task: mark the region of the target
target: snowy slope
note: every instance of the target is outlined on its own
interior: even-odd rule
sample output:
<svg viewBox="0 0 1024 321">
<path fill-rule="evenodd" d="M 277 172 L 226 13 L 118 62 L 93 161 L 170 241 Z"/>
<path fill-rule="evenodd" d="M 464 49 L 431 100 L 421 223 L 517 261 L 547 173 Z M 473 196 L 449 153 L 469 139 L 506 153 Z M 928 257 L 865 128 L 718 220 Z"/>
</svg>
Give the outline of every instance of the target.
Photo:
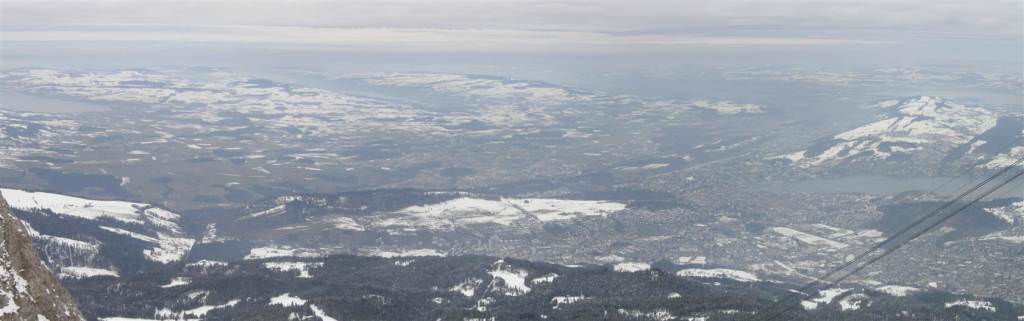
<svg viewBox="0 0 1024 321">
<path fill-rule="evenodd" d="M 186 235 L 181 225 L 181 215 L 149 204 L 131 202 L 95 200 L 44 192 L 33 192 L 5 188 L 0 191 L 9 201 L 12 208 L 23 211 L 31 216 L 21 218 L 27 222 L 38 221 L 35 225 L 26 223 L 33 238 L 44 247 L 44 251 L 49 257 L 49 262 L 56 269 L 68 268 L 68 272 L 61 270 L 61 274 L 77 277 L 100 275 L 118 275 L 117 271 L 111 271 L 110 261 L 100 266 L 80 266 L 71 263 L 82 259 L 61 258 L 62 255 L 86 256 L 88 261 L 100 253 L 100 249 L 105 245 L 94 235 L 90 236 L 79 233 L 73 236 L 49 235 L 38 230 L 60 230 L 60 227 L 44 226 L 39 224 L 56 224 L 46 218 L 51 213 L 57 216 L 77 219 L 81 222 L 89 222 L 91 229 L 141 242 L 145 245 L 140 254 L 148 260 L 157 263 L 169 263 L 181 260 L 192 247 L 194 240 Z M 103 273 L 79 273 L 88 268 L 107 271 Z"/>
</svg>

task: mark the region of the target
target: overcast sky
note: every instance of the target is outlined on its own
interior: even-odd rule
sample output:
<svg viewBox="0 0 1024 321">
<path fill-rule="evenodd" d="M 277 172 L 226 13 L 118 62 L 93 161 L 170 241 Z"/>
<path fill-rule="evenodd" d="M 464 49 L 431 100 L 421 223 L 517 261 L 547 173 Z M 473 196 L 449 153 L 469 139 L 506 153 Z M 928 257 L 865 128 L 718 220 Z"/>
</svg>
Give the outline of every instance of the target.
<svg viewBox="0 0 1024 321">
<path fill-rule="evenodd" d="M 401 0 L 367 1 L 35 1 L 3 0 L 0 37 L 6 42 L 29 41 L 175 41 L 213 43 L 307 44 L 419 50 L 473 50 L 477 51 L 542 50 L 631 50 L 650 47 L 872 44 L 930 39 L 977 39 L 1021 42 L 1024 0 L 737 0 L 687 1 L 641 0 L 620 1 L 554 0 L 411 1 Z"/>
</svg>

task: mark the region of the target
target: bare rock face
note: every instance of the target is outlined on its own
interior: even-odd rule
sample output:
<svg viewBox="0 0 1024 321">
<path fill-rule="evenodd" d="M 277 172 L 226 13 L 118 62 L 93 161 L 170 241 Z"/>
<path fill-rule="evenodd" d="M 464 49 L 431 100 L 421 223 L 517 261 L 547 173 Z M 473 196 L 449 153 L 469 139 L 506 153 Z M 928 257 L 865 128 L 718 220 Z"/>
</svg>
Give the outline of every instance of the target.
<svg viewBox="0 0 1024 321">
<path fill-rule="evenodd" d="M 67 290 L 63 288 L 55 276 L 45 266 L 38 257 L 32 241 L 21 222 L 12 216 L 11 209 L 0 194 L 0 320 L 35 321 L 84 320 Z"/>
</svg>

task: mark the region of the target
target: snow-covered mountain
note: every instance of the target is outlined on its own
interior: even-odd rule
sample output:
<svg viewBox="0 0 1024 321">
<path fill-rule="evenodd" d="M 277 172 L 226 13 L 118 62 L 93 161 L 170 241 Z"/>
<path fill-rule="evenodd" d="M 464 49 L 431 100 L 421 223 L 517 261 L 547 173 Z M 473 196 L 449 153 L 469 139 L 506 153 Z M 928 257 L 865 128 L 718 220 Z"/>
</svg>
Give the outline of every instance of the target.
<svg viewBox="0 0 1024 321">
<path fill-rule="evenodd" d="M 829 169 L 840 167 L 893 171 L 923 171 L 927 173 L 950 168 L 965 161 L 971 167 L 997 168 L 1009 158 L 1013 152 L 1004 142 L 1010 142 L 1020 134 L 1019 123 L 1013 117 L 1003 116 L 984 108 L 964 105 L 936 97 L 921 96 L 898 100 L 884 101 L 870 107 L 878 110 L 881 119 L 818 141 L 804 150 L 777 156 L 772 158 L 786 160 L 797 167 L 812 169 Z M 913 163 L 913 170 L 899 167 Z"/>
<path fill-rule="evenodd" d="M 39 248 L 44 261 L 63 278 L 83 278 L 99 276 L 118 276 L 124 274 L 132 274 L 152 266 L 181 261 L 190 250 L 194 242 L 185 232 L 179 214 L 149 204 L 119 201 L 94 200 L 58 194 L 4 188 L 0 190 Z"/>
<path fill-rule="evenodd" d="M 19 220 L 11 215 L 11 210 L 0 194 L 0 320 L 25 321 L 37 321 L 48 320 L 57 321 L 84 320 L 70 295 L 40 260 L 29 236 Z"/>
</svg>

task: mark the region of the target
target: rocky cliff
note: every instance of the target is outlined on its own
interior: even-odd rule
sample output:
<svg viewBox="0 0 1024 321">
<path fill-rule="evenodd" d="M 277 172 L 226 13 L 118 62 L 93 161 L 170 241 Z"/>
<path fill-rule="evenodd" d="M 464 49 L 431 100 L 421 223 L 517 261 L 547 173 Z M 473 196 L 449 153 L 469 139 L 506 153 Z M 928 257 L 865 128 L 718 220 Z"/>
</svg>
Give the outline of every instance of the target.
<svg viewBox="0 0 1024 321">
<path fill-rule="evenodd" d="M 6 201 L 0 196 L 0 320 L 37 321 L 84 320 L 68 291 L 62 287 L 56 277 L 42 263 L 38 257 L 32 241 L 20 221 L 14 218 Z"/>
</svg>

